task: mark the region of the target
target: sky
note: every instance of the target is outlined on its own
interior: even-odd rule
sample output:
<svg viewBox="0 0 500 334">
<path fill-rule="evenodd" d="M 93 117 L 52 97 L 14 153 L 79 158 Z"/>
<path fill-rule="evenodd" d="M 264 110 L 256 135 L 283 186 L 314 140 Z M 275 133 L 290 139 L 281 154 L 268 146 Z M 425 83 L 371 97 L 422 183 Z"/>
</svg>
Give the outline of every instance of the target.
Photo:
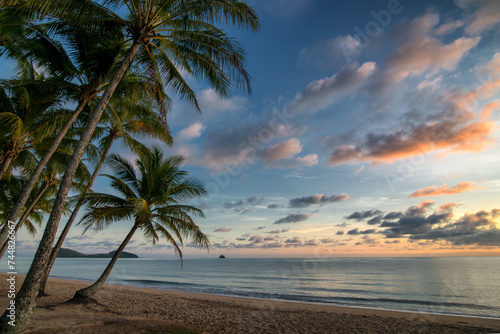
<svg viewBox="0 0 500 334">
<path fill-rule="evenodd" d="M 185 242 L 184 257 L 301 257 L 386 256 L 465 256 L 500 255 L 500 129 L 500 0 L 397 1 L 249 0 L 260 16 L 261 30 L 257 33 L 228 30 L 247 49 L 247 69 L 252 77 L 252 95 L 235 88 L 227 99 L 221 99 L 206 83 L 187 77 L 198 96 L 202 114 L 173 95 L 174 103 L 167 118 L 175 141 L 173 148 L 163 147 L 166 155 L 181 154 L 186 158 L 183 168 L 205 183 L 210 196 L 190 204 L 202 208 L 207 218 L 195 220 L 211 241 L 210 254 Z M 82 234 L 82 227 L 74 227 L 63 246 L 85 253 L 108 252 L 116 248 L 133 224 L 125 220 L 102 232 Z M 153 246 L 137 234 L 126 249 L 143 257 L 174 258 L 173 249 L 165 241 Z M 34 239 L 22 231 L 18 237 L 18 252 L 34 252 L 41 234 Z M 95 191 L 107 191 L 107 180 L 100 176 Z M 135 157 L 119 145 L 113 150 L 130 159 Z"/>
</svg>

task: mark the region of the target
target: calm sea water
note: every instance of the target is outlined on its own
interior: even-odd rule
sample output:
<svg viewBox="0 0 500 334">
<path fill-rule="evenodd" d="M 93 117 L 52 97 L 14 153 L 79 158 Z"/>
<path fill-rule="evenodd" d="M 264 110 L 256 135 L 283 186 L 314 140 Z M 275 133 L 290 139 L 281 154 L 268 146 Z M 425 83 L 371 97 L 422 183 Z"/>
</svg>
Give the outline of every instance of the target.
<svg viewBox="0 0 500 334">
<path fill-rule="evenodd" d="M 350 258 L 302 259 L 186 259 L 182 269 L 178 260 L 144 259 L 119 259 L 107 283 L 132 286 L 236 296 L 318 303 L 336 305 L 476 316 L 500 318 L 500 257 L 463 257 L 457 258 Z M 69 259 L 57 259 L 51 274 L 52 277 L 93 281 L 99 277 L 109 259 Z M 25 273 L 29 267 L 31 259 L 17 258 L 18 273 Z M 2 271 L 6 270 L 2 260 Z"/>
</svg>

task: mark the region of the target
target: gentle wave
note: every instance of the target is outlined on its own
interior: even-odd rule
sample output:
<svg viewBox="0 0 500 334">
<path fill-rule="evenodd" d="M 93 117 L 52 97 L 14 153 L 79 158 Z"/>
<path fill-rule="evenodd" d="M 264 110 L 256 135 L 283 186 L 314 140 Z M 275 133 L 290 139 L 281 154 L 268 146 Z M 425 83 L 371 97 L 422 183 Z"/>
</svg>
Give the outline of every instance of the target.
<svg viewBox="0 0 500 334">
<path fill-rule="evenodd" d="M 165 284 L 169 285 L 190 286 L 202 286 L 198 284 L 180 282 L 168 281 L 157 280 L 141 279 L 123 279 L 123 281 L 127 282 L 131 282 L 148 285 L 150 284 L 153 285 L 165 285 Z"/>
</svg>

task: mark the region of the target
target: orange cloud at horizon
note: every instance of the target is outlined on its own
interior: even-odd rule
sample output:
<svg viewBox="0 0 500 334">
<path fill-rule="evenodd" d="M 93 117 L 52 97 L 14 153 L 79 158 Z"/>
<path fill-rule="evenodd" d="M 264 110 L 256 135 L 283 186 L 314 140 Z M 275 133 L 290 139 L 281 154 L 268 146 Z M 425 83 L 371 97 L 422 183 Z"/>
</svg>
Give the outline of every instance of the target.
<svg viewBox="0 0 500 334">
<path fill-rule="evenodd" d="M 444 184 L 438 187 L 434 185 L 425 188 L 414 192 L 407 197 L 411 198 L 424 197 L 430 196 L 452 195 L 480 188 L 476 186 L 471 182 L 464 181 L 452 187 L 448 187 Z"/>
</svg>

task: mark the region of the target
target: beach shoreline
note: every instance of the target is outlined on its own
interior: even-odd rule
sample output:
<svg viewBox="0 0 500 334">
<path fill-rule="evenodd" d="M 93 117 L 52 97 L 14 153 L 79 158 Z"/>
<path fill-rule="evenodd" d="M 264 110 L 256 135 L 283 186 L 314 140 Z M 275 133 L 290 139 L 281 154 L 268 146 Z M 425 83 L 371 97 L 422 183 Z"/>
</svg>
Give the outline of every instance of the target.
<svg viewBox="0 0 500 334">
<path fill-rule="evenodd" d="M 500 319 L 412 312 L 354 307 L 347 307 L 321 304 L 215 295 L 119 285 L 106 285 L 95 297 L 99 304 L 79 305 L 65 304 L 73 295 L 76 290 L 88 286 L 90 282 L 73 280 L 50 278 L 47 291 L 49 295 L 38 300 L 36 309 L 29 328 L 25 333 L 93 333 L 98 328 L 100 333 L 153 333 L 149 330 L 177 326 L 191 328 L 202 333 L 381 333 L 397 332 L 416 333 L 488 333 L 500 331 Z M 7 274 L 0 273 L 0 305 L 4 311 L 9 301 L 7 295 Z M 24 275 L 16 275 L 16 289 L 21 286 Z"/>
</svg>

